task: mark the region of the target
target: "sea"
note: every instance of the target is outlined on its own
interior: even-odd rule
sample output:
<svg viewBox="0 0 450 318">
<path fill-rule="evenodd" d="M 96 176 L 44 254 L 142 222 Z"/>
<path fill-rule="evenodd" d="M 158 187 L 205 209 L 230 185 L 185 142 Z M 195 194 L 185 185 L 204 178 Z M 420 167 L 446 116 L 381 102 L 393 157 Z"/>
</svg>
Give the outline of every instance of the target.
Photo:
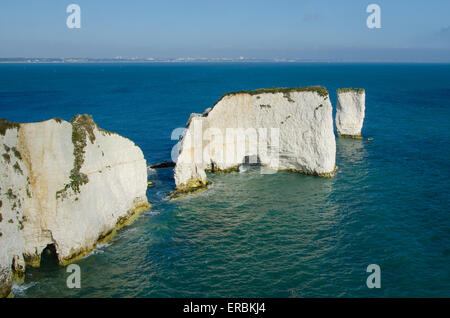
<svg viewBox="0 0 450 318">
<path fill-rule="evenodd" d="M 99 126 L 131 139 L 142 149 L 149 165 L 171 159 L 171 152 L 177 141 L 170 138 L 174 129 L 184 127 L 191 113 L 201 113 L 227 92 L 260 88 L 323 85 L 329 90 L 332 104 L 336 107 L 336 89 L 346 87 L 366 88 L 366 115 L 361 140 L 337 138 L 337 174 L 330 179 L 285 172 L 261 175 L 257 168 L 226 174 L 209 175 L 212 185 L 207 191 L 178 200 L 168 200 L 165 195 L 174 189 L 173 168 L 159 169 L 148 175 L 154 186 L 146 192 L 152 208 L 144 213 L 131 225 L 119 231 L 112 240 L 77 262 L 81 271 L 81 288 L 68 288 L 66 268 L 47 261 L 39 268 L 27 268 L 24 284 L 14 284 L 14 297 L 450 297 L 450 64 L 278 63 L 224 63 L 0 64 L 0 117 L 16 122 L 34 122 L 56 117 L 68 120 L 81 113 L 91 114 Z M 379 265 L 380 288 L 368 288 L 367 280 L 371 273 L 366 270 L 370 264 Z"/>
</svg>

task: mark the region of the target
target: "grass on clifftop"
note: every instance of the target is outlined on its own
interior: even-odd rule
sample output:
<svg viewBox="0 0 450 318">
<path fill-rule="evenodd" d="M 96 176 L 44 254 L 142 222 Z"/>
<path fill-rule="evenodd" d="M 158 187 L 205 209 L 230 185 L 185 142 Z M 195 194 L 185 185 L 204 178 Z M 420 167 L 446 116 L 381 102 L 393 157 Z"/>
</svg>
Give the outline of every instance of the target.
<svg viewBox="0 0 450 318">
<path fill-rule="evenodd" d="M 21 126 L 19 124 L 11 122 L 5 119 L 1 118 L 0 119 L 0 135 L 1 135 L 5 136 L 6 132 L 6 130 L 14 128 L 18 128 L 17 129 Z"/>
<path fill-rule="evenodd" d="M 281 93 L 287 95 L 293 92 L 316 92 L 320 96 L 324 97 L 328 96 L 328 92 L 326 88 L 321 86 L 310 86 L 308 87 L 297 87 L 287 88 L 279 87 L 267 88 L 252 90 L 244 90 L 235 92 L 231 92 L 223 95 L 223 96 L 227 96 L 240 94 L 244 94 L 257 95 L 266 93 L 270 94 Z"/>
<path fill-rule="evenodd" d="M 352 92 L 358 93 L 360 94 L 365 92 L 365 89 L 363 88 L 341 88 L 337 90 L 338 95 L 339 93 L 343 93 Z"/>
</svg>

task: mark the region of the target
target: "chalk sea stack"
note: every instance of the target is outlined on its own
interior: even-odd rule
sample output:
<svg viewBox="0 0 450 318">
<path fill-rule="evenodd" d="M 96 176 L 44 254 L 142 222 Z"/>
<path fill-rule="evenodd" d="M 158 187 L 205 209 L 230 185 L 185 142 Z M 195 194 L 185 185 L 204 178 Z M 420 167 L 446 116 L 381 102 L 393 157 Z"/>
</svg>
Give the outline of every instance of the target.
<svg viewBox="0 0 450 318">
<path fill-rule="evenodd" d="M 173 194 L 175 195 L 197 190 L 208 185 L 205 171 L 234 171 L 250 159 L 264 167 L 276 170 L 287 170 L 324 177 L 334 177 L 336 150 L 335 137 L 333 129 L 332 108 L 327 89 L 319 86 L 311 87 L 281 88 L 260 89 L 252 91 L 243 91 L 226 94 L 211 108 L 207 109 L 203 114 L 192 114 L 188 120 L 187 127 L 178 144 L 178 158 L 174 171 L 176 189 Z M 257 145 L 250 140 L 257 140 Z"/>
<path fill-rule="evenodd" d="M 150 208 L 146 197 L 147 181 L 147 166 L 142 151 L 131 141 L 114 133 L 101 130 L 89 115 L 78 115 L 69 122 L 58 119 L 53 119 L 41 122 L 18 124 L 0 118 L 0 297 L 10 295 L 13 276 L 23 277 L 26 265 L 39 266 L 42 252 L 51 247 L 55 252 L 58 263 L 63 265 L 78 259 L 112 236 L 117 229 L 127 224 L 142 211 Z"/>
<path fill-rule="evenodd" d="M 336 110 L 336 126 L 339 137 L 346 137 L 360 139 L 362 138 L 361 132 L 363 125 L 365 114 L 365 90 L 360 88 L 342 88 L 337 91 L 338 98 Z"/>
</svg>

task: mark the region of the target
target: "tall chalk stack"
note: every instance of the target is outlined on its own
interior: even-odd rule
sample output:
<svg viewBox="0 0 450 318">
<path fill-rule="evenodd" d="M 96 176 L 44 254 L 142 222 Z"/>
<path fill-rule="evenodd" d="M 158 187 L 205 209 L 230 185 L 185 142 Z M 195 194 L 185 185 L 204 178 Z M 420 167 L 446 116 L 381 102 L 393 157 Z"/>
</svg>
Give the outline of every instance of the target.
<svg viewBox="0 0 450 318">
<path fill-rule="evenodd" d="M 336 110 L 336 116 L 335 121 L 338 134 L 339 137 L 345 137 L 361 139 L 362 137 L 361 132 L 363 125 L 365 114 L 365 90 L 360 88 L 342 88 L 337 91 L 338 98 Z"/>
</svg>

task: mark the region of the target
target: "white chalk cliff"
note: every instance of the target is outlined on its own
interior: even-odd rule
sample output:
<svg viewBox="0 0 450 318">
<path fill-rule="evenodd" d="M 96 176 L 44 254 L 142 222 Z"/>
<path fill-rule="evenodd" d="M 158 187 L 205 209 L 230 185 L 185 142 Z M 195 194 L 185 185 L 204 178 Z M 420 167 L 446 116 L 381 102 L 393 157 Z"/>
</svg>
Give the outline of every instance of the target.
<svg viewBox="0 0 450 318">
<path fill-rule="evenodd" d="M 39 266 L 42 251 L 50 244 L 55 247 L 59 263 L 64 265 L 83 256 L 112 235 L 116 229 L 128 223 L 140 212 L 149 208 L 146 196 L 147 182 L 147 167 L 142 151 L 130 140 L 99 128 L 88 115 L 78 115 L 70 123 L 57 119 L 36 123 L 16 124 L 0 119 L 0 297 L 10 294 L 13 275 L 23 276 L 25 265 Z"/>
<path fill-rule="evenodd" d="M 339 137 L 361 138 L 361 132 L 363 125 L 365 114 L 365 90 L 363 89 L 343 88 L 345 89 L 339 89 L 337 93 L 338 97 L 336 112 L 336 126 Z"/>
<path fill-rule="evenodd" d="M 332 107 L 327 89 L 320 87 L 299 87 L 297 88 L 277 88 L 231 93 L 223 96 L 214 107 L 208 109 L 202 114 L 192 114 L 188 122 L 187 127 L 178 144 L 178 156 L 174 172 L 176 190 L 174 194 L 188 192 L 205 186 L 207 182 L 205 171 L 224 171 L 235 170 L 248 159 L 274 170 L 289 170 L 326 177 L 334 176 L 336 150 L 332 116 Z"/>
</svg>

